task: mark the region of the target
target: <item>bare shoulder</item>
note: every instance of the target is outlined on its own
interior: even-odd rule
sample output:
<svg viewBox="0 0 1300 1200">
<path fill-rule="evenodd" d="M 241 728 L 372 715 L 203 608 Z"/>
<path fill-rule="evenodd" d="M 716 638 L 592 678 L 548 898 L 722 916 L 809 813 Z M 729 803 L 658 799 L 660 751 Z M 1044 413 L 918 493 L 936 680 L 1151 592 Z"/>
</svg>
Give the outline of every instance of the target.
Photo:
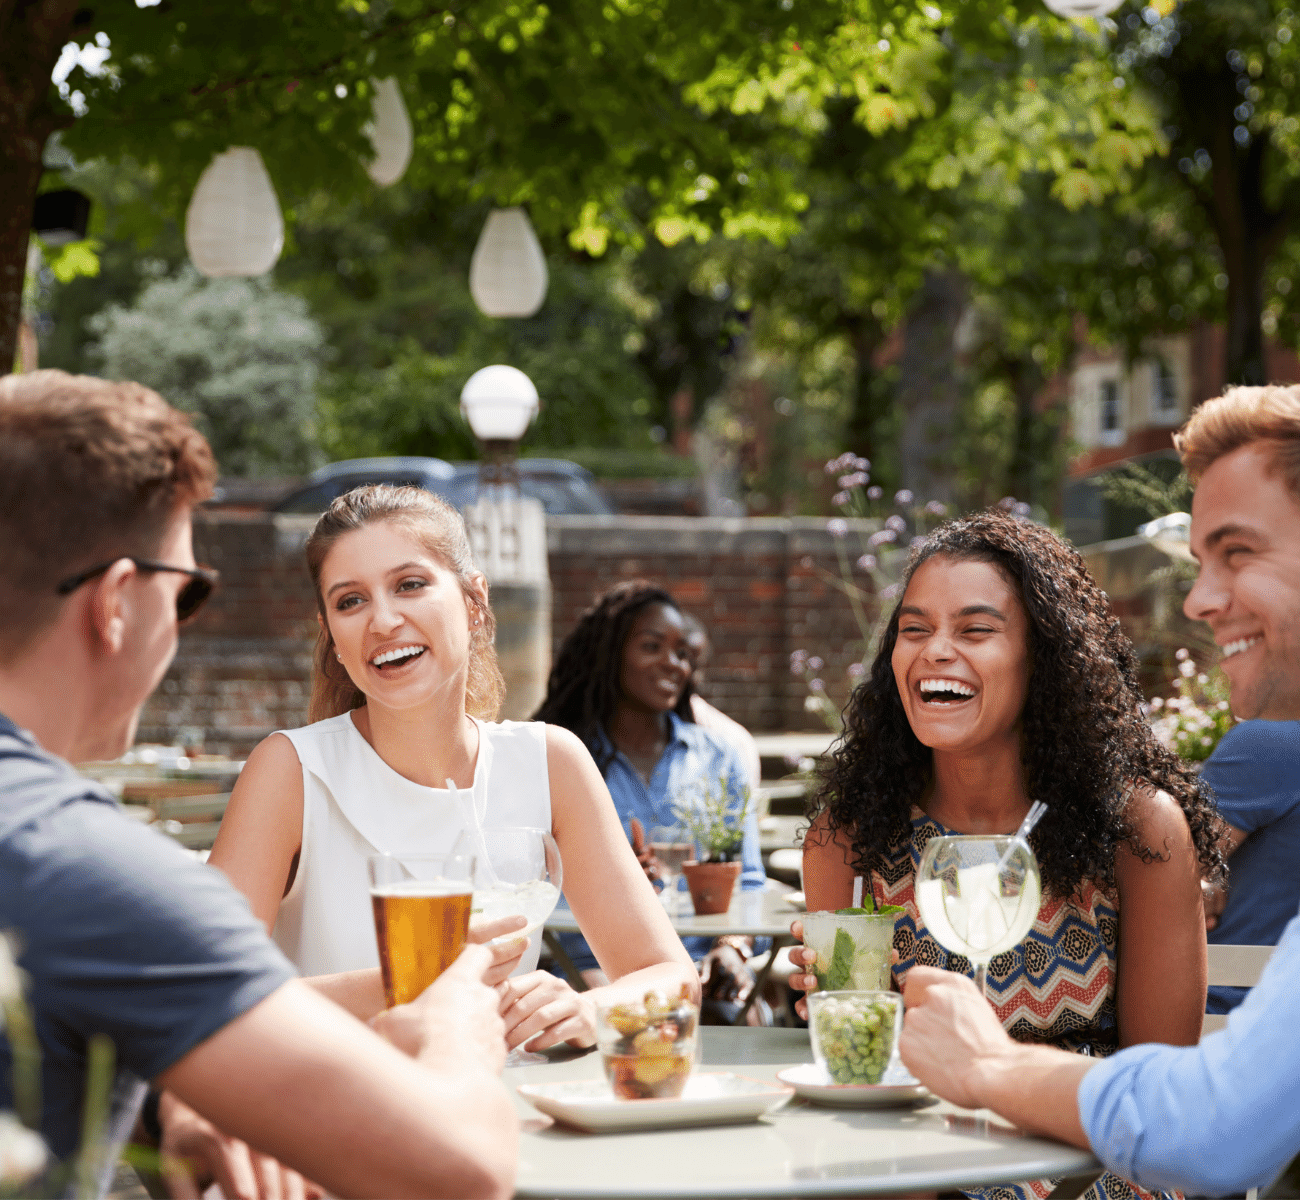
<svg viewBox="0 0 1300 1200">
<path fill-rule="evenodd" d="M 240 785 L 252 782 L 264 782 L 274 778 L 287 782 L 290 777 L 301 781 L 301 765 L 297 752 L 289 738 L 278 732 L 269 736 L 259 743 L 250 754 L 236 784 L 236 791 L 241 790 Z"/>
<path fill-rule="evenodd" d="M 1175 798 L 1165 791 L 1148 784 L 1139 784 L 1132 789 L 1128 800 L 1127 815 L 1132 823 L 1135 844 L 1144 847 L 1157 857 L 1153 860 L 1147 859 L 1130 846 L 1119 847 L 1116 858 L 1116 871 L 1120 882 L 1147 867 L 1170 862 L 1196 867 L 1197 857 L 1189 824 L 1185 815 Z"/>
<path fill-rule="evenodd" d="M 250 754 L 233 788 L 223 826 L 241 824 L 255 814 L 280 820 L 287 816 L 296 819 L 295 823 L 300 831 L 304 795 L 301 764 L 291 740 L 276 732 L 260 742 Z"/>
<path fill-rule="evenodd" d="M 580 771 L 589 766 L 594 767 L 594 761 L 587 747 L 577 735 L 564 727 L 548 724 L 545 727 L 545 738 L 548 762 L 552 767 L 559 766 L 563 769 Z"/>
</svg>

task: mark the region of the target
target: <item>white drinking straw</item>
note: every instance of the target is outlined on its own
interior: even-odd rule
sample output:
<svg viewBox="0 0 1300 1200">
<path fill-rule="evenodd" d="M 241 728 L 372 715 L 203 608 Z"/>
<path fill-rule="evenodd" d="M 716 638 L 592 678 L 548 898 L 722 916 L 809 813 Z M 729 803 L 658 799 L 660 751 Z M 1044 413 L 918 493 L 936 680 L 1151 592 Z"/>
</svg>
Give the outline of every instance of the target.
<svg viewBox="0 0 1300 1200">
<path fill-rule="evenodd" d="M 468 803 L 464 801 L 453 780 L 449 778 L 445 781 L 453 800 L 460 809 L 468 833 L 474 845 L 476 859 L 488 881 L 488 887 L 495 888 L 500 887 L 500 882 L 487 851 L 486 845 L 480 821 L 471 797 Z"/>
<path fill-rule="evenodd" d="M 863 886 L 863 878 L 860 876 L 856 876 L 853 882 L 852 903 L 852 907 L 857 908 L 862 906 Z"/>
<path fill-rule="evenodd" d="M 1048 806 L 1044 803 L 1035 801 L 1032 805 L 1012 839 L 1011 843 L 998 861 L 997 872 L 1000 876 L 1015 849 L 1016 842 L 1025 842 L 1029 834 L 1047 810 Z"/>
</svg>

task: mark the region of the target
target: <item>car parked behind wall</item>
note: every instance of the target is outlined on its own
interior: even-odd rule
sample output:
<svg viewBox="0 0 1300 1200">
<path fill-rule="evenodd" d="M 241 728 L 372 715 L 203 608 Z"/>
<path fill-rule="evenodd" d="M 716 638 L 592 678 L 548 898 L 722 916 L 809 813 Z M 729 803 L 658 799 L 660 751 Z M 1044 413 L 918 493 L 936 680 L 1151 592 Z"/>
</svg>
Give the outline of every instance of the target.
<svg viewBox="0 0 1300 1200">
<path fill-rule="evenodd" d="M 274 504 L 272 512 L 313 514 L 323 512 L 336 497 L 365 484 L 413 485 L 422 487 L 462 510 L 477 497 L 479 463 L 451 463 L 435 458 L 409 456 L 347 460 L 329 464 L 312 473 L 304 485 Z M 610 515 L 616 511 L 596 485 L 592 473 L 567 460 L 536 458 L 518 460 L 520 493 L 540 501 L 547 515 Z"/>
</svg>

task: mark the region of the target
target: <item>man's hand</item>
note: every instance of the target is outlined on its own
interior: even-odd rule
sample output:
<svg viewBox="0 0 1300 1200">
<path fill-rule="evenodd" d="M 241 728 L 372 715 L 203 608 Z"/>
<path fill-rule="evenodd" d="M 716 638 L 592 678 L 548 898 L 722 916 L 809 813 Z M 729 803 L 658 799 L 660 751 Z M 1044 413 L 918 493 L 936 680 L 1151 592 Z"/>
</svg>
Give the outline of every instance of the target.
<svg viewBox="0 0 1300 1200">
<path fill-rule="evenodd" d="M 1227 888 L 1225 884 L 1212 884 L 1202 879 L 1201 885 L 1205 918 L 1205 925 L 1207 932 L 1215 929 L 1226 905 L 1227 897 Z"/>
<path fill-rule="evenodd" d="M 906 1012 L 898 1049 L 905 1065 L 928 1089 L 962 1107 L 977 1108 L 988 1104 L 980 1089 L 982 1072 L 992 1064 L 1003 1062 L 1016 1053 L 1016 1044 L 1007 1036 L 992 1008 L 967 977 L 929 967 L 913 966 L 908 973 L 904 993 Z"/>
<path fill-rule="evenodd" d="M 175 1200 L 198 1200 L 210 1183 L 216 1183 L 228 1200 L 314 1200 L 324 1195 L 320 1189 L 274 1159 L 253 1150 L 244 1142 L 226 1135 L 170 1093 L 163 1092 L 159 1102 L 161 1174 L 170 1196 Z"/>
<path fill-rule="evenodd" d="M 484 982 L 492 988 L 504 982 L 518 965 L 529 944 L 528 938 L 508 938 L 509 934 L 525 927 L 528 919 L 520 914 L 504 916 L 494 921 L 471 926 L 467 937 L 470 943 L 487 945 L 493 956 L 491 965 L 484 975 Z M 506 939 L 495 945 L 489 945 L 496 938 Z"/>
<path fill-rule="evenodd" d="M 646 842 L 645 838 L 644 827 L 638 818 L 632 817 L 630 823 L 633 850 L 647 877 L 653 883 L 662 882 L 662 868 L 660 862 Z"/>
<path fill-rule="evenodd" d="M 503 1069 L 505 1054 L 505 1028 L 498 1011 L 498 993 L 483 981 L 494 965 L 493 951 L 485 946 L 468 944 L 458 958 L 415 1001 L 383 1011 L 370 1021 L 373 1028 L 396 1047 L 432 1066 L 467 1061 L 498 1074 Z"/>
</svg>

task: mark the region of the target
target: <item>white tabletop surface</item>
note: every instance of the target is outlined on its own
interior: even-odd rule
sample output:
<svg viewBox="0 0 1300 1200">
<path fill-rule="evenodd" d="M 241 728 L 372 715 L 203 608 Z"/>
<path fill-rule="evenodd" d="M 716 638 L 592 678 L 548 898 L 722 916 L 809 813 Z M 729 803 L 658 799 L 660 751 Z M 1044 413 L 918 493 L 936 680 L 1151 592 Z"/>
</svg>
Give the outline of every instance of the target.
<svg viewBox="0 0 1300 1200">
<path fill-rule="evenodd" d="M 772 937 L 789 935 L 791 922 L 800 916 L 800 911 L 787 903 L 780 885 L 770 881 L 768 889 L 743 891 L 737 885 L 729 911 L 725 914 L 695 916 L 687 892 L 680 893 L 681 912 L 670 915 L 674 928 L 682 936 L 699 936 L 716 937 L 725 934 L 741 934 Z M 546 920 L 546 928 L 558 932 L 580 932 L 577 920 L 563 901 Z"/>
<path fill-rule="evenodd" d="M 969 1111 L 936 1100 L 912 1109 L 850 1110 L 819 1107 L 796 1099 L 755 1123 L 617 1134 L 583 1134 L 552 1123 L 513 1090 L 519 1085 L 602 1078 L 600 1056 L 593 1053 L 540 1066 L 509 1068 L 504 1074 L 523 1122 L 516 1196 L 582 1199 L 606 1197 L 779 1197 L 892 1195 L 1074 1174 L 1100 1167 L 1090 1153 L 1024 1134 L 987 1110 Z M 804 1030 L 705 1027 L 700 1070 L 727 1070 L 770 1082 L 784 1066 L 812 1060 L 807 1034 Z"/>
</svg>

